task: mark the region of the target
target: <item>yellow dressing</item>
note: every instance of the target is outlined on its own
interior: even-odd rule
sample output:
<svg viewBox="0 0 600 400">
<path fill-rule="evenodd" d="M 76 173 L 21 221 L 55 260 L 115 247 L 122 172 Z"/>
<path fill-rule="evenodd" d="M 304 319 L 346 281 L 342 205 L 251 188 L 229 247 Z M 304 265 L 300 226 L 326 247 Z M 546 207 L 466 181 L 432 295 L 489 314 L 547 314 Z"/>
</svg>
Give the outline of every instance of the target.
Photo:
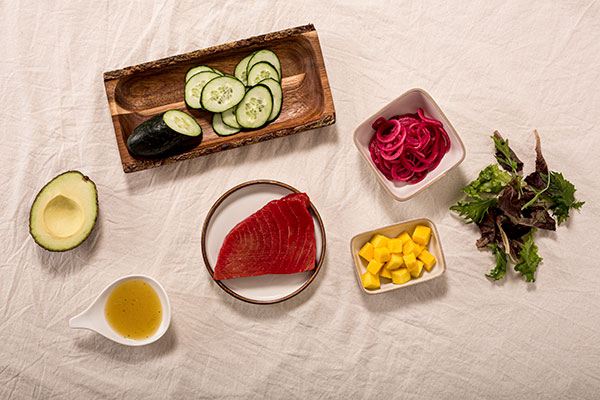
<svg viewBox="0 0 600 400">
<path fill-rule="evenodd" d="M 137 279 L 131 279 L 123 282 L 116 286 L 108 297 L 105 307 L 105 316 L 111 328 L 117 332 L 121 336 L 137 340 L 142 340 L 150 337 L 156 332 L 162 321 L 163 316 L 161 303 L 157 293 L 147 282 Z"/>
</svg>

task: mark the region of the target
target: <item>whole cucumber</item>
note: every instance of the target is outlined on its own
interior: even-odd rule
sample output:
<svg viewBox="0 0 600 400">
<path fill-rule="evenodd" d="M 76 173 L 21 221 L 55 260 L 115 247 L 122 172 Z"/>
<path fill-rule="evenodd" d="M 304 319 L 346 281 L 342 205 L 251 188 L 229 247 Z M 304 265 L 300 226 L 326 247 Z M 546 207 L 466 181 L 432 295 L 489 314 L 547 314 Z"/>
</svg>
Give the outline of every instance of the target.
<svg viewBox="0 0 600 400">
<path fill-rule="evenodd" d="M 180 111 L 174 110 L 168 111 L 154 116 L 138 125 L 129 136 L 126 144 L 129 151 L 132 155 L 136 156 L 152 158 L 161 157 L 175 153 L 181 150 L 187 146 L 201 141 L 202 137 L 202 132 L 200 127 L 192 117 Z M 171 121 L 179 120 L 191 127 L 193 133 L 181 133 L 169 126 L 165 120 L 168 113 L 172 113 L 167 118 Z M 174 121 L 171 126 L 176 126 Z"/>
</svg>

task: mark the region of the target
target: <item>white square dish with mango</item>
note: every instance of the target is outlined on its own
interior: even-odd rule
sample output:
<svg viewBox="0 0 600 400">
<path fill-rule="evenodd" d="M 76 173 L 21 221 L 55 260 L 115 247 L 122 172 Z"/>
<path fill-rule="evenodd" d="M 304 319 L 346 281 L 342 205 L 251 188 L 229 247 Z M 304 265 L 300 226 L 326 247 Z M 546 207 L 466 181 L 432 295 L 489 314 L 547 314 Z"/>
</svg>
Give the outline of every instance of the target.
<svg viewBox="0 0 600 400">
<path fill-rule="evenodd" d="M 426 219 L 420 219 L 402 223 L 357 235 L 352 239 L 351 246 L 356 266 L 357 277 L 364 291 L 369 294 L 374 294 L 430 280 L 439 277 L 445 270 L 445 263 L 435 227 L 432 222 Z"/>
</svg>

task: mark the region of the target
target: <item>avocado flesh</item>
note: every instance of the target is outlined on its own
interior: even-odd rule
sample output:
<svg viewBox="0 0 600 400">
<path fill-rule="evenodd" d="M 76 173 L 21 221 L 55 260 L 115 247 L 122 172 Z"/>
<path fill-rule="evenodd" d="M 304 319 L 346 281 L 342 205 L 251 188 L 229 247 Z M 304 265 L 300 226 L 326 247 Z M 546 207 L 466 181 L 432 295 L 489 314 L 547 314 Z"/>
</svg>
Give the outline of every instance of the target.
<svg viewBox="0 0 600 400">
<path fill-rule="evenodd" d="M 31 208 L 30 217 L 30 233 L 37 244 L 50 251 L 64 251 L 69 250 L 81 244 L 89 236 L 95 225 L 98 213 L 97 190 L 93 181 L 78 171 L 68 171 L 56 177 L 43 187 L 35 199 Z"/>
</svg>

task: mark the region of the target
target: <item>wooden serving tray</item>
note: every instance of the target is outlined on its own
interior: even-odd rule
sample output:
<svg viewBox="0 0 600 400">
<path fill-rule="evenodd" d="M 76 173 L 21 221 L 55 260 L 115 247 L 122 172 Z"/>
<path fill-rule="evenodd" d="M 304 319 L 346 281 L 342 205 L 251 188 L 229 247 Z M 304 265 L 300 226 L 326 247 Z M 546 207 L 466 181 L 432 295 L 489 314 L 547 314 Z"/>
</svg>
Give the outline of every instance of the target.
<svg viewBox="0 0 600 400">
<path fill-rule="evenodd" d="M 104 73 L 104 82 L 123 168 L 126 173 L 147 169 L 296 133 L 335 123 L 335 110 L 317 33 L 313 24 L 302 26 L 183 54 Z M 262 129 L 251 131 L 243 131 L 230 137 L 220 137 L 214 133 L 211 126 L 212 114 L 204 111 L 188 109 L 184 101 L 185 74 L 190 67 L 203 64 L 216 68 L 231 75 L 237 63 L 244 57 L 252 52 L 264 48 L 273 50 L 281 60 L 282 74 L 283 103 L 280 116 Z M 127 151 L 126 140 L 136 126 L 153 116 L 170 109 L 182 110 L 193 116 L 202 127 L 203 138 L 201 143 L 183 153 L 159 159 L 150 159 L 134 157 Z"/>
</svg>

